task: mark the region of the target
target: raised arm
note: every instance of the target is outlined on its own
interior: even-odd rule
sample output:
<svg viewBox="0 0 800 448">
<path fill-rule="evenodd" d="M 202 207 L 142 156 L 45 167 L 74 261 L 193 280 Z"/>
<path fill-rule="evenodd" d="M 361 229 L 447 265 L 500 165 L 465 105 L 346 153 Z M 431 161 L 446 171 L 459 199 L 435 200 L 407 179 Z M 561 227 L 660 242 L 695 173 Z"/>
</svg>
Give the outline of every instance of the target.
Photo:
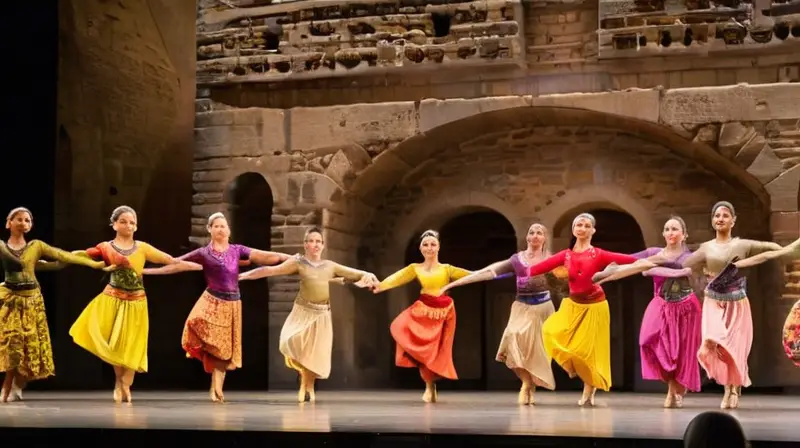
<svg viewBox="0 0 800 448">
<path fill-rule="evenodd" d="M 558 267 L 564 265 L 567 250 L 563 250 L 532 266 L 529 269 L 529 275 L 532 276 L 540 275 L 552 271 Z"/>
<path fill-rule="evenodd" d="M 777 250 L 772 250 L 760 253 L 742 260 L 737 261 L 733 264 L 738 268 L 752 267 L 770 260 L 779 258 L 794 259 L 800 258 L 800 238 L 787 246 Z"/>
<path fill-rule="evenodd" d="M 451 282 L 440 290 L 440 295 L 453 288 L 473 283 L 491 280 L 500 276 L 513 275 L 514 273 L 514 269 L 510 260 L 499 261 L 484 268 Z"/>
<path fill-rule="evenodd" d="M 51 246 L 39 240 L 38 242 L 40 249 L 39 256 L 64 263 L 81 265 L 97 269 L 103 269 L 106 265 L 104 261 L 96 261 L 90 258 L 77 255 Z"/>
<path fill-rule="evenodd" d="M 416 273 L 414 269 L 414 265 L 409 265 L 391 275 L 379 283 L 373 290 L 373 292 L 378 293 L 409 283 L 416 278 Z"/>
<path fill-rule="evenodd" d="M 248 259 L 254 263 L 262 265 L 273 265 L 284 262 L 290 258 L 291 256 L 287 254 L 278 252 L 266 251 L 255 249 L 250 249 Z"/>
<path fill-rule="evenodd" d="M 239 275 L 239 280 L 251 280 L 274 276 L 295 274 L 298 270 L 297 259 L 293 257 L 276 266 L 265 266 L 254 269 Z"/>
</svg>

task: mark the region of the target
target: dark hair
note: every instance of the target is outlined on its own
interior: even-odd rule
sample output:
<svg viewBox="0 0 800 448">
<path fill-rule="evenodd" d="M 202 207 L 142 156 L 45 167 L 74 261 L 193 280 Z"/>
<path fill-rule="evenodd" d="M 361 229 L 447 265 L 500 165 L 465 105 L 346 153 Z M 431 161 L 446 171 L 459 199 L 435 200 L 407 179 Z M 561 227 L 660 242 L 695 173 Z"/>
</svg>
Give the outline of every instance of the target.
<svg viewBox="0 0 800 448">
<path fill-rule="evenodd" d="M 695 448 L 716 447 L 721 446 L 733 448 L 744 448 L 749 446 L 746 439 L 743 429 L 739 422 L 733 416 L 717 411 L 710 411 L 699 414 L 690 422 L 685 431 L 683 439 L 685 448 Z"/>
<path fill-rule="evenodd" d="M 440 235 L 437 231 L 429 229 L 423 232 L 420 237 L 420 242 L 426 238 L 428 237 L 432 237 L 438 240 L 440 239 Z"/>
<path fill-rule="evenodd" d="M 319 233 L 324 243 L 324 241 L 323 234 L 321 229 L 318 227 L 314 226 L 306 230 L 303 240 L 305 242 L 310 234 L 315 233 Z"/>
<path fill-rule="evenodd" d="M 13 209 L 12 209 L 7 216 L 7 221 L 9 221 L 13 219 L 17 214 L 22 213 L 27 213 L 32 221 L 33 217 L 32 212 L 28 209 L 24 207 L 17 207 Z"/>
</svg>

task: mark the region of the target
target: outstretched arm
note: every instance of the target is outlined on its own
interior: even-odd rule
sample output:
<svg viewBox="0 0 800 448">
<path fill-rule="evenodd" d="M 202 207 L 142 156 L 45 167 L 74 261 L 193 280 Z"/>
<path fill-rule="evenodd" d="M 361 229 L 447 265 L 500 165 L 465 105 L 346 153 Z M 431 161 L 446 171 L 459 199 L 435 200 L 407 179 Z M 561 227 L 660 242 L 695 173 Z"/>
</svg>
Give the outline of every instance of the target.
<svg viewBox="0 0 800 448">
<path fill-rule="evenodd" d="M 35 271 L 39 272 L 43 272 L 56 271 L 64 269 L 68 264 L 60 261 L 52 261 L 38 260 L 34 267 Z"/>
<path fill-rule="evenodd" d="M 474 272 L 449 283 L 440 290 L 440 295 L 451 289 L 456 287 L 478 282 L 491 280 L 496 278 L 500 275 L 513 274 L 513 266 L 509 260 L 496 262 L 480 270 Z"/>
<path fill-rule="evenodd" d="M 256 264 L 265 265 L 273 265 L 284 262 L 290 258 L 290 255 L 283 253 L 278 252 L 266 251 L 254 249 L 250 249 L 249 260 Z"/>
<path fill-rule="evenodd" d="M 291 258 L 276 266 L 265 266 L 254 269 L 239 275 L 239 280 L 251 280 L 274 276 L 284 275 L 288 275 L 296 273 L 298 268 L 296 258 Z"/>
<path fill-rule="evenodd" d="M 647 271 L 656 267 L 655 264 L 646 259 L 641 259 L 629 264 L 619 265 L 610 264 L 604 271 L 594 274 L 592 278 L 593 282 L 599 285 L 607 282 L 624 278 Z"/>
<path fill-rule="evenodd" d="M 76 264 L 98 269 L 102 269 L 106 267 L 105 261 L 96 261 L 90 258 L 77 255 L 51 246 L 43 242 L 39 241 L 41 249 L 40 255 L 43 257 L 58 261 L 63 263 Z"/>
<path fill-rule="evenodd" d="M 379 293 L 408 283 L 416 278 L 416 273 L 413 265 L 409 265 L 404 268 L 396 272 L 385 279 L 373 288 L 373 293 Z"/>
<path fill-rule="evenodd" d="M 529 275 L 532 276 L 540 275 L 554 270 L 560 266 L 564 265 L 567 250 L 563 250 L 532 266 L 529 269 Z"/>
<path fill-rule="evenodd" d="M 776 250 L 771 250 L 766 252 L 762 252 L 758 254 L 742 260 L 737 261 L 733 264 L 738 268 L 743 268 L 758 265 L 770 260 L 779 258 L 794 259 L 800 258 L 800 238 L 797 240 L 783 248 Z"/>
<path fill-rule="evenodd" d="M 375 275 L 369 272 L 352 268 L 333 262 L 334 275 L 345 278 L 359 287 L 368 287 L 372 288 L 378 285 L 379 281 Z"/>
<path fill-rule="evenodd" d="M 176 263 L 170 264 L 156 268 L 145 268 L 143 271 L 143 275 L 165 275 L 188 271 L 203 271 L 203 266 L 197 263 L 179 260 Z"/>
</svg>

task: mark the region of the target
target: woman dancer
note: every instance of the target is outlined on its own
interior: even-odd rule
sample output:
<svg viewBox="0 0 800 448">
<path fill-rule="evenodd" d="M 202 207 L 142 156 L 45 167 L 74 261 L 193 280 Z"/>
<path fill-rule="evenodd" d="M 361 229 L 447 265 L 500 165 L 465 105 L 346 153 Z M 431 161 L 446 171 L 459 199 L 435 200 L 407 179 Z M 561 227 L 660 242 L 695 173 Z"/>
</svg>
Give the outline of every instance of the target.
<svg viewBox="0 0 800 448">
<path fill-rule="evenodd" d="M 328 378 L 331 370 L 332 345 L 333 335 L 330 307 L 330 283 L 338 277 L 343 277 L 361 287 L 372 286 L 377 283 L 377 278 L 371 273 L 347 267 L 321 257 L 324 246 L 322 231 L 317 228 L 311 228 L 306 233 L 304 239 L 304 256 L 296 255 L 277 266 L 269 266 L 261 267 L 239 275 L 239 280 L 250 280 L 281 275 L 300 274 L 300 288 L 292 309 L 283 326 L 280 336 L 279 350 L 284 355 L 286 366 L 297 371 L 300 377 L 300 386 L 298 392 L 298 402 L 306 401 L 315 402 L 315 380 Z"/>
<path fill-rule="evenodd" d="M 578 376 L 584 383 L 584 391 L 577 405 L 594 404 L 595 392 L 597 388 L 608 391 L 611 385 L 610 358 L 610 317 L 605 295 L 601 287 L 592 283 L 592 276 L 612 263 L 636 263 L 648 267 L 656 267 L 651 260 L 638 260 L 633 256 L 606 251 L 592 246 L 591 240 L 595 230 L 595 219 L 591 214 L 583 213 L 575 218 L 572 224 L 572 234 L 577 239 L 573 247 L 562 251 L 530 267 L 529 276 L 536 276 L 552 271 L 561 265 L 568 269 L 570 296 L 562 301 L 559 309 L 543 324 L 544 344 L 548 353 L 571 377 Z"/>
<path fill-rule="evenodd" d="M 207 288 L 198 300 L 187 318 L 182 335 L 182 346 L 188 358 L 194 358 L 202 361 L 205 372 L 211 374 L 210 398 L 214 402 L 224 402 L 223 388 L 226 371 L 242 368 L 242 308 L 238 283 L 240 261 L 250 261 L 260 264 L 274 264 L 287 260 L 290 256 L 280 253 L 263 251 L 236 244 L 229 244 L 230 230 L 226 218 L 222 213 L 215 213 L 208 217 L 207 228 L 212 241 L 206 246 L 177 258 L 187 263 L 177 263 L 157 268 L 144 268 L 143 275 L 162 275 L 191 270 L 204 272 Z"/>
<path fill-rule="evenodd" d="M 114 367 L 116 378 L 113 397 L 115 402 L 132 402 L 131 387 L 135 373 L 147 373 L 148 365 L 147 353 L 149 328 L 148 309 L 142 274 L 145 262 L 164 264 L 179 263 L 176 259 L 144 242 L 134 240 L 134 234 L 137 229 L 137 216 L 135 211 L 127 206 L 120 206 L 113 211 L 110 220 L 116 235 L 112 241 L 100 243 L 96 247 L 76 253 L 89 258 L 102 258 L 106 263 L 118 266 L 111 274 L 109 283 L 102 292 L 91 301 L 74 323 L 69 332 L 75 343 Z"/>
<path fill-rule="evenodd" d="M 106 266 L 103 262 L 88 260 L 48 245 L 40 240 L 25 241 L 25 234 L 31 230 L 33 223 L 32 213 L 27 208 L 19 207 L 14 209 L 7 215 L 6 228 L 11 232 L 7 244 L 2 244 L 3 252 L 2 262 L 5 273 L 5 281 L 0 286 L 0 322 L 2 326 L 0 333 L 0 371 L 6 372 L 0 396 L 2 402 L 20 400 L 22 389 L 28 381 L 43 379 L 55 374 L 51 343 L 42 294 L 34 271 L 45 266 L 40 263 L 40 258 L 49 258 L 63 263 L 78 264 L 101 270 Z"/>
<path fill-rule="evenodd" d="M 537 386 L 554 391 L 555 385 L 550 358 L 545 350 L 541 331 L 543 323 L 555 312 L 548 285 L 548 278 L 544 275 L 533 277 L 528 276 L 528 267 L 552 255 L 547 247 L 547 228 L 541 224 L 534 224 L 529 227 L 526 239 L 528 248 L 513 255 L 507 260 L 495 263 L 474 273 L 450 283 L 440 290 L 438 295 L 442 295 L 454 287 L 515 274 L 517 281 L 517 296 L 512 306 L 507 326 L 504 331 L 496 357 L 497 361 L 502 362 L 518 376 L 522 383 L 518 398 L 518 404 L 535 404 L 534 395 Z M 566 278 L 566 270 L 561 267 L 552 273 L 560 278 Z"/>
<path fill-rule="evenodd" d="M 645 270 L 642 274 L 653 278 L 654 296 L 645 311 L 640 331 L 640 349 L 643 379 L 658 380 L 668 383 L 668 390 L 664 404 L 665 408 L 682 407 L 683 398 L 687 390 L 698 392 L 701 386 L 699 365 L 696 358 L 696 350 L 700 346 L 701 328 L 701 309 L 691 281 L 692 268 L 682 268 L 682 264 L 691 254 L 685 243 L 688 234 L 684 219 L 674 215 L 664 225 L 663 234 L 666 244 L 665 248 L 651 248 L 633 255 L 639 259 L 660 254 L 665 260 L 661 266 Z M 616 270 L 610 266 L 602 273 L 598 273 L 593 278 L 598 285 L 613 279 L 603 274 L 626 270 L 627 266 L 618 266 Z M 614 276 L 614 280 L 636 273 L 633 269 L 626 274 Z"/>
<path fill-rule="evenodd" d="M 438 257 L 440 246 L 439 232 L 428 230 L 421 235 L 420 250 L 424 258 L 423 263 L 411 264 L 389 276 L 372 289 L 375 294 L 406 284 L 417 278 L 422 287 L 420 298 L 396 317 L 390 327 L 390 331 L 396 343 L 395 363 L 398 367 L 419 368 L 420 375 L 427 386 L 422 398 L 427 403 L 439 400 L 435 382 L 440 378 L 456 380 L 457 376 L 452 357 L 452 349 L 456 326 L 456 314 L 452 297 L 438 293 L 440 289 L 450 282 L 469 275 L 470 271 L 447 264 L 440 264 Z"/>
<path fill-rule="evenodd" d="M 695 273 L 703 272 L 711 280 L 706 287 L 702 315 L 702 342 L 697 356 L 700 363 L 709 378 L 724 386 L 725 390 L 720 408 L 738 408 L 742 386 L 747 387 L 751 384 L 747 362 L 753 339 L 753 327 L 751 311 L 746 289 L 746 278 L 738 273 L 734 265 L 728 265 L 733 261 L 770 250 L 781 250 L 781 246 L 772 242 L 763 242 L 732 237 L 731 233 L 736 221 L 735 209 L 729 202 L 721 201 L 712 206 L 712 224 L 716 234 L 715 239 L 705 242 L 690 256 L 683 261 L 683 267 L 691 267 Z"/>
<path fill-rule="evenodd" d="M 785 352 L 787 356 L 795 365 L 800 366 L 800 301 L 797 301 L 792 307 L 787 315 L 783 328 L 782 335 L 782 341 Z M 800 238 L 789 245 L 779 250 L 768 251 L 743 260 L 736 261 L 734 264 L 735 268 L 744 268 L 754 266 L 765 262 L 772 259 L 782 258 L 786 260 L 796 259 L 800 259 Z"/>
</svg>

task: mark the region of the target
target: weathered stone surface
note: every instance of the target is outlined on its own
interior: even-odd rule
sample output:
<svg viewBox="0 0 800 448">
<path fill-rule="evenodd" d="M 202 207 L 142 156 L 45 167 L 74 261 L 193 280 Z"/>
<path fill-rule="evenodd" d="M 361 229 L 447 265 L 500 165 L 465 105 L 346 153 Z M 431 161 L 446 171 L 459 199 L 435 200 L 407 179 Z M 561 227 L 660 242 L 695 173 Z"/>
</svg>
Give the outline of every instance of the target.
<svg viewBox="0 0 800 448">
<path fill-rule="evenodd" d="M 765 185 L 765 189 L 770 193 L 771 199 L 771 211 L 775 212 L 798 211 L 798 198 L 800 195 L 800 166 L 795 166 Z"/>
<path fill-rule="evenodd" d="M 800 237 L 800 211 L 794 211 L 790 212 L 774 212 L 771 214 L 770 225 L 770 230 L 774 240 L 785 244 L 793 241 Z"/>
<path fill-rule="evenodd" d="M 747 169 L 747 171 L 759 180 L 763 184 L 767 184 L 780 175 L 783 170 L 783 167 L 780 159 L 775 155 L 773 150 L 767 144 Z"/>
<path fill-rule="evenodd" d="M 754 138 L 756 133 L 752 126 L 747 126 L 739 122 L 722 123 L 719 135 L 718 146 L 721 154 L 727 158 L 732 158 L 739 153 L 740 148 Z"/>
<path fill-rule="evenodd" d="M 664 92 L 660 110 L 660 120 L 663 124 L 675 127 L 688 123 L 698 124 L 711 123 L 722 123 L 738 121 L 761 121 L 773 119 L 791 119 L 800 117 L 800 111 L 797 107 L 800 97 L 800 84 L 777 84 L 755 85 L 740 84 L 735 86 L 680 89 L 668 90 Z"/>
<path fill-rule="evenodd" d="M 659 122 L 660 90 L 656 89 L 629 90 L 631 91 L 595 93 L 575 93 L 540 96 L 532 99 L 532 106 L 571 107 L 584 109 L 632 118 L 657 123 Z"/>
<path fill-rule="evenodd" d="M 748 142 L 743 146 L 735 156 L 735 160 L 738 165 L 745 168 L 750 166 L 765 147 L 766 143 L 766 139 L 761 135 L 757 134 Z"/>
<path fill-rule="evenodd" d="M 414 102 L 403 102 L 401 103 L 369 104 L 316 108 L 295 108 L 290 111 L 291 131 L 291 150 L 310 151 L 334 147 L 343 147 L 356 143 L 364 147 L 403 140 L 413 135 L 416 127 Z"/>
<path fill-rule="evenodd" d="M 298 210 L 308 210 L 328 207 L 331 202 L 331 198 L 335 192 L 340 190 L 339 186 L 328 177 L 321 174 L 310 172 L 304 172 L 302 173 L 290 173 L 286 174 L 285 178 L 287 194 L 285 198 L 286 203 L 294 207 Z"/>
<path fill-rule="evenodd" d="M 424 132 L 442 125 L 482 113 L 498 110 L 521 107 L 531 106 L 531 96 L 510 96 L 502 97 L 471 99 L 461 99 L 445 100 L 427 99 L 420 102 L 419 111 L 419 131 Z"/>
</svg>

